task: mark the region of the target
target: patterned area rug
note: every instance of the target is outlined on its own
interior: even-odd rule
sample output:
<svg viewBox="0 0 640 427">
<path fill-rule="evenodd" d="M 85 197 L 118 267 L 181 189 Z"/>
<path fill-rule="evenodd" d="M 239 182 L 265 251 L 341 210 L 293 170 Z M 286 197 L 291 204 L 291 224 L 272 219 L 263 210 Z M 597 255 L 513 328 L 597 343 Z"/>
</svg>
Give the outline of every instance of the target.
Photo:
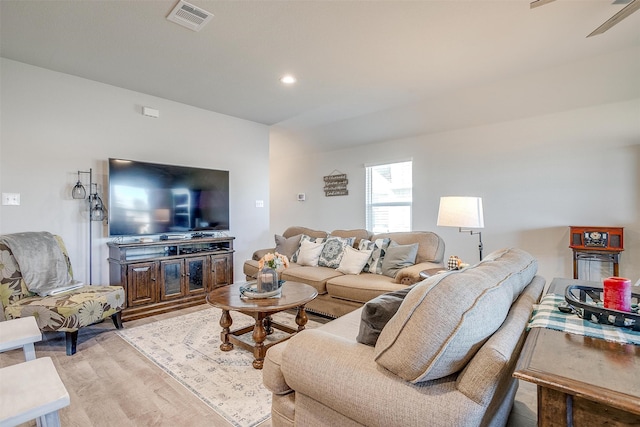
<svg viewBox="0 0 640 427">
<path fill-rule="evenodd" d="M 271 401 L 271 394 L 262 384 L 262 371 L 252 368 L 253 356 L 250 352 L 236 347 L 232 351 L 224 352 L 220 350 L 220 330 L 219 321 L 222 311 L 213 307 L 204 310 L 131 328 L 117 331 L 120 336 L 171 376 L 177 380 L 215 411 L 235 426 L 241 427 L 256 426 L 270 417 Z M 235 312 L 230 312 L 233 319 L 232 330 L 244 326 L 252 325 L 254 321 L 251 317 Z M 285 312 L 272 315 L 274 321 L 295 327 L 295 315 Z M 264 343 L 268 343 L 283 336 L 282 332 L 276 330 Z M 313 328 L 321 325 L 310 320 L 305 327 Z M 251 332 L 242 337 L 244 341 L 251 342 Z"/>
</svg>

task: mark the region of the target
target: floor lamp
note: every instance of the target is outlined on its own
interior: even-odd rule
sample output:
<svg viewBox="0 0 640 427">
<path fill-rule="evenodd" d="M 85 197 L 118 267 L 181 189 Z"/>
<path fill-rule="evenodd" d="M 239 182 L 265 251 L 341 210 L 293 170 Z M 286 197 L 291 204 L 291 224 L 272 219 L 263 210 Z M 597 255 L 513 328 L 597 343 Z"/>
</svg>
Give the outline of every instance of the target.
<svg viewBox="0 0 640 427">
<path fill-rule="evenodd" d="M 472 235 L 477 234 L 479 237 L 479 251 L 480 261 L 483 257 L 483 245 L 480 231 L 470 230 L 473 228 L 484 228 L 482 198 L 478 197 L 465 197 L 448 196 L 440 198 L 440 202 L 437 223 L 438 226 L 443 226 L 458 227 L 460 232 L 468 232 Z"/>
<path fill-rule="evenodd" d="M 92 285 L 92 221 L 102 222 L 106 217 L 106 211 L 102 199 L 99 197 L 97 189 L 97 184 L 93 182 L 92 169 L 88 171 L 78 171 L 78 180 L 71 193 L 73 199 L 88 199 L 89 217 L 89 285 Z M 81 181 L 81 174 L 89 174 L 89 194 L 88 196 L 85 188 Z"/>
</svg>

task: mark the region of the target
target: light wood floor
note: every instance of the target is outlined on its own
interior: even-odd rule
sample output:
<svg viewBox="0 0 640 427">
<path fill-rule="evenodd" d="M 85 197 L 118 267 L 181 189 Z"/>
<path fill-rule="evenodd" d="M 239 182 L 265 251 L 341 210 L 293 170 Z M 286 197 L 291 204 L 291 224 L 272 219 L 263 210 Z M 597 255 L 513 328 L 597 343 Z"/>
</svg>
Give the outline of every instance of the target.
<svg viewBox="0 0 640 427">
<path fill-rule="evenodd" d="M 72 405 L 60 411 L 61 424 L 66 427 L 109 426 L 209 426 L 227 427 L 231 425 L 171 377 L 156 366 L 117 335 L 112 322 L 108 320 L 79 331 L 77 354 L 73 356 L 65 356 L 64 333 L 46 333 L 44 341 L 36 344 L 36 353 L 38 357 L 48 356 L 52 358 L 60 376 L 70 395 Z M 512 427 L 532 427 L 536 425 L 536 386 L 521 382 L 508 425 Z M 131 327 L 203 309 L 208 306 L 202 305 L 138 320 L 124 322 L 124 328 Z M 0 368 L 24 361 L 21 349 L 0 354 Z M 272 427 L 268 420 L 259 427 Z M 327 320 L 310 315 L 314 320 L 323 321 Z M 23 426 L 36 426 L 35 421 Z"/>
</svg>

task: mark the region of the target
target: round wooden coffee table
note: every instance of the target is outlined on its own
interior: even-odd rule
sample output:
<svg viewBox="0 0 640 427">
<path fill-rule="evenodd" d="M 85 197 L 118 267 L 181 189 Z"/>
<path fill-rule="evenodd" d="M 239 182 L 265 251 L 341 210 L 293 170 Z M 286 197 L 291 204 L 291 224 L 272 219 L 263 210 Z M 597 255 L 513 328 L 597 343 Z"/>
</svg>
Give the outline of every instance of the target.
<svg viewBox="0 0 640 427">
<path fill-rule="evenodd" d="M 305 311 L 305 305 L 317 297 L 317 290 L 311 286 L 301 283 L 288 281 L 283 284 L 281 296 L 276 298 L 249 298 L 241 297 L 240 286 L 247 283 L 237 283 L 227 286 L 220 287 L 207 294 L 206 301 L 213 306 L 222 309 L 220 324 L 222 328 L 220 350 L 225 351 L 231 351 L 235 345 L 253 352 L 254 358 L 253 365 L 254 369 L 262 369 L 265 355 L 268 348 L 289 338 L 305 328 L 308 318 Z M 272 321 L 271 315 L 291 308 L 297 308 L 296 323 L 298 325 L 297 329 Z M 229 311 L 236 311 L 255 318 L 255 325 L 231 331 L 232 319 Z M 268 334 L 272 333 L 274 328 L 289 334 L 279 340 L 265 345 L 264 342 Z M 254 344 L 251 345 L 237 338 L 253 330 L 252 337 Z"/>
</svg>

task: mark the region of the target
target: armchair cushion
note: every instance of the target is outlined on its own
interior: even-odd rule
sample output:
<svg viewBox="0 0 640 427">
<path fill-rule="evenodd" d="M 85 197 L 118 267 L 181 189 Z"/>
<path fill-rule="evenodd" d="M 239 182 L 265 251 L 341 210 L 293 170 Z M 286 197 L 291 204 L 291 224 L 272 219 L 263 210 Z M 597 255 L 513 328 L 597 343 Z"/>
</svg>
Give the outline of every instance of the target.
<svg viewBox="0 0 640 427">
<path fill-rule="evenodd" d="M 513 302 L 537 272 L 537 262 L 530 254 L 518 249 L 507 249 L 492 253 L 480 263 L 464 270 L 433 276 L 416 285 L 408 294 L 396 314 L 383 329 L 376 344 L 375 355 L 377 363 L 399 376 L 414 383 L 441 378 L 457 372 L 464 367 L 491 334 L 498 329 L 506 317 Z"/>
<path fill-rule="evenodd" d="M 21 299 L 5 308 L 5 315 L 7 319 L 11 319 L 29 316 L 35 316 L 39 327 L 42 331 L 56 331 L 73 332 L 82 327 L 90 325 L 111 316 L 124 308 L 124 289 L 120 286 L 94 286 L 86 285 L 81 288 L 62 294 L 44 297 L 34 296 Z"/>
</svg>

